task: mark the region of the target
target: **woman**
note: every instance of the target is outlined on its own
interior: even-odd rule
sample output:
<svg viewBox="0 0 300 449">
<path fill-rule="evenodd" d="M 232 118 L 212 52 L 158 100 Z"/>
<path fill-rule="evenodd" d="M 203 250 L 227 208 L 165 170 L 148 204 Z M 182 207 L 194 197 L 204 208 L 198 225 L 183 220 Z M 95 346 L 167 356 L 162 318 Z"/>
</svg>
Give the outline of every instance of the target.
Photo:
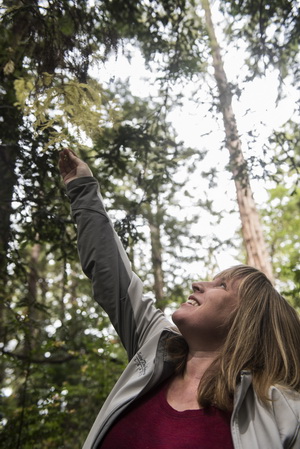
<svg viewBox="0 0 300 449">
<path fill-rule="evenodd" d="M 77 224 L 79 253 L 84 272 L 92 280 L 94 296 L 108 314 L 128 354 L 129 364 L 110 394 L 98 415 L 82 449 L 138 449 L 153 448 L 192 449 L 196 448 L 259 449 L 300 448 L 300 323 L 296 312 L 277 292 L 263 273 L 244 265 L 225 270 L 210 282 L 196 282 L 192 284 L 193 292 L 173 315 L 174 326 L 154 307 L 151 299 L 142 295 L 142 283 L 132 271 L 128 259 L 105 211 L 96 181 L 87 165 L 67 149 L 60 154 L 59 166 L 71 203 L 73 216 Z"/>
</svg>

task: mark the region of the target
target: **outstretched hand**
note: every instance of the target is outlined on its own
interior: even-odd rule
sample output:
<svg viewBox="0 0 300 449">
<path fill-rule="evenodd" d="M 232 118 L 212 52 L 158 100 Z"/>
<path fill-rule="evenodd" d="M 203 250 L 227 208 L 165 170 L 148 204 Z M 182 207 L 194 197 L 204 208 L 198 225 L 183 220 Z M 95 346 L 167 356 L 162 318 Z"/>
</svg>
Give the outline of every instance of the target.
<svg viewBox="0 0 300 449">
<path fill-rule="evenodd" d="M 89 176 L 93 176 L 91 171 L 87 164 L 77 157 L 70 149 L 65 149 L 60 152 L 59 159 L 59 165 L 60 173 L 62 177 L 65 184 L 67 184 L 71 181 L 78 178 Z"/>
</svg>

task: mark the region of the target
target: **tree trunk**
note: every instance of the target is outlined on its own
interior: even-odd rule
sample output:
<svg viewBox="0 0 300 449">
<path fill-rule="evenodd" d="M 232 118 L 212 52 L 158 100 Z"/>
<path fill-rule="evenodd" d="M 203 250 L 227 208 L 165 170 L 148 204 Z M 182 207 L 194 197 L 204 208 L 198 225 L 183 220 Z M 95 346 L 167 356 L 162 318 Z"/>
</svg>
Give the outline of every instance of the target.
<svg viewBox="0 0 300 449">
<path fill-rule="evenodd" d="M 162 267 L 162 250 L 160 230 L 159 209 L 159 205 L 157 202 L 157 209 L 154 213 L 151 209 L 151 204 L 147 209 L 147 218 L 149 225 L 150 230 L 151 250 L 152 267 L 154 278 L 154 292 L 156 300 L 157 307 L 164 311 L 165 306 L 166 306 L 165 302 L 164 287 L 164 275 Z"/>
<path fill-rule="evenodd" d="M 7 295 L 7 283 L 8 279 L 7 266 L 8 261 L 7 254 L 11 237 L 11 216 L 13 212 L 12 202 L 15 185 L 17 184 L 17 177 L 15 173 L 15 168 L 18 154 L 20 150 L 19 145 L 20 124 L 22 123 L 21 114 L 14 105 L 15 100 L 14 90 L 12 81 L 7 81 L 5 76 L 1 73 L 0 78 L 0 82 L 2 89 L 0 96 L 1 101 L 0 112 L 1 117 L 0 126 L 1 143 L 0 144 L 0 179 L 1 183 L 0 194 L 0 292 L 0 342 L 5 346 L 7 338 L 7 328 L 5 308 L 5 301 L 8 300 Z M 0 382 L 2 381 L 5 369 L 3 360 L 0 364 Z"/>
<path fill-rule="evenodd" d="M 266 274 L 272 282 L 274 281 L 270 259 L 264 237 L 259 215 L 254 201 L 249 179 L 246 162 L 244 159 L 235 116 L 232 107 L 232 96 L 230 87 L 225 72 L 221 55 L 221 50 L 216 37 L 212 20 L 210 6 L 208 0 L 201 0 L 205 13 L 205 20 L 210 43 L 211 52 L 213 60 L 214 74 L 219 93 L 220 107 L 223 117 L 226 139 L 226 145 L 230 154 L 230 166 L 235 184 L 236 188 L 238 205 L 241 219 L 243 239 L 247 255 L 247 263 L 257 268 Z"/>
<path fill-rule="evenodd" d="M 35 243 L 31 249 L 28 278 L 28 286 L 27 305 L 28 327 L 28 332 L 24 341 L 25 345 L 25 353 L 31 357 L 33 351 L 37 348 L 38 342 L 38 337 L 40 330 L 37 325 L 38 321 L 39 313 L 38 309 L 36 307 L 38 300 L 38 288 L 39 272 L 38 274 L 39 266 L 39 261 L 41 250 L 41 246 L 39 243 Z"/>
</svg>

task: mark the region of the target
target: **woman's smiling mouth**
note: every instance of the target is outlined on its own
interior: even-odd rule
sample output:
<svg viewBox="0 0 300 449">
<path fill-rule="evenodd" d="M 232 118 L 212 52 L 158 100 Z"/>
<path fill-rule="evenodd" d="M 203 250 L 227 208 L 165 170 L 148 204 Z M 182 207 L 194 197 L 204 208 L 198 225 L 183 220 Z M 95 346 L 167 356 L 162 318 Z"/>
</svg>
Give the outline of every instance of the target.
<svg viewBox="0 0 300 449">
<path fill-rule="evenodd" d="M 199 301 L 194 298 L 195 297 L 190 296 L 186 302 L 186 303 L 191 305 L 195 307 L 196 307 L 201 305 Z"/>
</svg>

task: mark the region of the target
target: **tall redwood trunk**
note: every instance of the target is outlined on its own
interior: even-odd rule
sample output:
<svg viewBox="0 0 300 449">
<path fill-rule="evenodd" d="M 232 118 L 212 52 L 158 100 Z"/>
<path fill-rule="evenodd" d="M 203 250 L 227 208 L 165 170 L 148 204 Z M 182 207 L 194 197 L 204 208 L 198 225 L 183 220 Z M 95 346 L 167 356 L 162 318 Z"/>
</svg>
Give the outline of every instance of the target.
<svg viewBox="0 0 300 449">
<path fill-rule="evenodd" d="M 210 43 L 211 52 L 213 60 L 214 74 L 219 93 L 220 107 L 223 116 L 226 138 L 226 145 L 230 154 L 230 166 L 235 184 L 242 228 L 243 239 L 247 254 L 247 263 L 261 270 L 273 281 L 273 276 L 271 263 L 264 237 L 259 215 L 254 201 L 249 179 L 246 163 L 244 159 L 236 121 L 232 106 L 232 96 L 230 87 L 225 72 L 221 55 L 221 50 L 216 37 L 212 20 L 209 0 L 201 0 L 205 13 L 205 20 Z"/>
</svg>

